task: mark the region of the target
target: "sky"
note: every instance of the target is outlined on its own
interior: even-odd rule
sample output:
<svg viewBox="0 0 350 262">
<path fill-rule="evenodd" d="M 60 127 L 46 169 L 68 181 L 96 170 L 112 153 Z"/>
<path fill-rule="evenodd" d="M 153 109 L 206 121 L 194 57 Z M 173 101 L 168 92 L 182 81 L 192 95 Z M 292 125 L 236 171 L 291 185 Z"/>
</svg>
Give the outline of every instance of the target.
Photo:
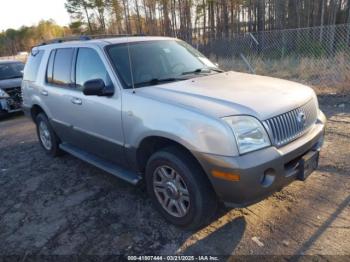
<svg viewBox="0 0 350 262">
<path fill-rule="evenodd" d="M 0 32 L 9 28 L 17 29 L 21 27 L 22 25 L 29 26 L 37 24 L 40 20 L 45 19 L 45 20 L 52 19 L 59 25 L 68 25 L 70 21 L 69 16 L 64 7 L 65 0 L 0 0 Z"/>
</svg>

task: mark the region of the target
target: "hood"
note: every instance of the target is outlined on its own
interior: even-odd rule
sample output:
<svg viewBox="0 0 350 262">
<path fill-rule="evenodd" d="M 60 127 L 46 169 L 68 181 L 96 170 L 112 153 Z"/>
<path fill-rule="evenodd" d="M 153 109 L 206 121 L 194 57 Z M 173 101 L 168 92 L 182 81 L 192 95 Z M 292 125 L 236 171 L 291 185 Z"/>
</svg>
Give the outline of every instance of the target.
<svg viewBox="0 0 350 262">
<path fill-rule="evenodd" d="M 21 86 L 22 78 L 17 78 L 13 79 L 8 79 L 0 80 L 0 88 L 4 90 L 9 89 L 7 88 L 19 87 Z"/>
<path fill-rule="evenodd" d="M 254 116 L 261 120 L 265 120 L 274 116 L 284 113 L 301 106 L 316 96 L 314 91 L 308 87 L 294 82 L 268 77 L 248 74 L 235 72 L 227 72 L 166 84 L 141 88 L 137 90 L 137 94 L 196 109 L 218 117 L 222 117 L 241 114 L 245 114 Z"/>
</svg>

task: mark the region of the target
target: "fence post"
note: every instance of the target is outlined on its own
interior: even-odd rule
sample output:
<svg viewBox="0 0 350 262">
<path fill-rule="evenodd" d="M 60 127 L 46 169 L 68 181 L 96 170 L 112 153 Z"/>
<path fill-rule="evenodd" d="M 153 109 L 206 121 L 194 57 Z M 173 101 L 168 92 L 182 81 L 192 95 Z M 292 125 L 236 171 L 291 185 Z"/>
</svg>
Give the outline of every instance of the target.
<svg viewBox="0 0 350 262">
<path fill-rule="evenodd" d="M 256 74 L 255 70 L 253 68 L 245 56 L 241 53 L 240 55 L 242 59 L 245 63 L 247 66 L 249 70 L 252 74 Z"/>
<path fill-rule="evenodd" d="M 285 41 L 286 43 L 285 38 L 284 30 L 282 30 L 282 46 L 281 55 L 283 60 L 285 53 Z"/>
</svg>

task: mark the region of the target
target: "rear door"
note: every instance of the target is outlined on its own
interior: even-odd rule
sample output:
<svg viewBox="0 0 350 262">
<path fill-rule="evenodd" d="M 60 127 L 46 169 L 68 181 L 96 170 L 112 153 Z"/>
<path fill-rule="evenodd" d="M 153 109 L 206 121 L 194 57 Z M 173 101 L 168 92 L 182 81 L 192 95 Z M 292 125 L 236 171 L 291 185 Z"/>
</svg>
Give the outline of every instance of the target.
<svg viewBox="0 0 350 262">
<path fill-rule="evenodd" d="M 122 127 L 121 110 L 121 101 L 120 90 L 117 83 L 112 80 L 113 73 L 103 58 L 104 54 L 99 48 L 79 48 L 76 55 L 74 71 L 75 79 L 75 92 L 71 92 L 68 100 L 70 104 L 67 108 L 69 112 L 69 118 L 73 127 L 74 140 L 72 143 L 76 146 L 88 152 L 93 153 L 107 160 L 120 164 L 126 164 L 124 153 L 124 139 Z M 85 82 L 94 79 L 102 79 L 107 87 L 114 90 L 114 95 L 109 97 L 101 96 L 85 96 L 82 91 Z"/>
<path fill-rule="evenodd" d="M 76 91 L 74 87 L 74 80 L 72 79 L 73 61 L 74 55 L 76 52 L 76 48 L 59 48 L 51 51 L 47 66 L 45 83 L 40 91 L 40 95 L 46 106 L 50 112 L 50 120 L 56 132 L 63 142 L 73 142 L 72 129 L 72 119 L 69 111 L 70 101 L 69 99 Z"/>
</svg>

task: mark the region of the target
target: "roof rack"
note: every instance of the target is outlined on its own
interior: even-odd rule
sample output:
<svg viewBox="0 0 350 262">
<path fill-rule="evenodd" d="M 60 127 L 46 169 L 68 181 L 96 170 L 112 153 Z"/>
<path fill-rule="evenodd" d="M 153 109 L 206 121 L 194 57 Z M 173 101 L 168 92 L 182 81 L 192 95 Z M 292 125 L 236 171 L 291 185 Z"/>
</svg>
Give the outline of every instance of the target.
<svg viewBox="0 0 350 262">
<path fill-rule="evenodd" d="M 46 45 L 60 43 L 72 41 L 86 41 L 94 39 L 114 38 L 119 37 L 130 37 L 145 36 L 145 34 L 131 34 L 133 35 L 125 34 L 103 34 L 99 35 L 88 35 L 72 36 L 60 38 L 56 38 L 48 41 L 43 42 L 36 46 L 41 46 Z"/>
<path fill-rule="evenodd" d="M 146 36 L 146 34 L 142 33 L 138 34 L 106 34 L 90 35 L 83 35 L 92 39 L 111 38 L 122 37 L 131 37 Z"/>
<path fill-rule="evenodd" d="M 41 46 L 51 44 L 67 42 L 72 41 L 85 41 L 90 40 L 90 37 L 86 36 L 71 36 L 69 37 L 57 38 L 46 41 L 39 44 L 38 46 Z"/>
</svg>

